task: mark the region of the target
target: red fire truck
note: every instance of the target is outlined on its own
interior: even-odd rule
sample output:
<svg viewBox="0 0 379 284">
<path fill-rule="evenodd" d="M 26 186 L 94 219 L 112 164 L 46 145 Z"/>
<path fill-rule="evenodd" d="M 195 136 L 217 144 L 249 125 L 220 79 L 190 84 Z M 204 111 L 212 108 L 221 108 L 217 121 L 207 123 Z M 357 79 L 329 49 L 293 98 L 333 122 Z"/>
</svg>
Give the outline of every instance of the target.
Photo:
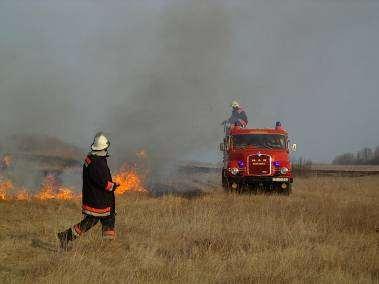
<svg viewBox="0 0 379 284">
<path fill-rule="evenodd" d="M 247 189 L 277 191 L 281 193 L 289 195 L 292 189 L 293 178 L 290 157 L 290 152 L 296 150 L 296 144 L 291 145 L 288 137 L 288 133 L 278 121 L 275 128 L 255 129 L 251 129 L 234 126 L 227 128 L 224 140 L 220 145 L 220 149 L 223 153 L 222 184 L 225 189 L 229 191 L 236 191 L 240 192 Z"/>
</svg>

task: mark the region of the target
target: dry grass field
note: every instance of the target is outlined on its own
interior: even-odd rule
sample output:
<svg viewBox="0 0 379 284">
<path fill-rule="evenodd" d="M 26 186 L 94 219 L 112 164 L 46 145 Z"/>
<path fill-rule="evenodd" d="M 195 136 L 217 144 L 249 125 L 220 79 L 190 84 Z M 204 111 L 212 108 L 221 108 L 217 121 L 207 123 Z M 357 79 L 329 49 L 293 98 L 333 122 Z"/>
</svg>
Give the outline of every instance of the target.
<svg viewBox="0 0 379 284">
<path fill-rule="evenodd" d="M 80 204 L 74 201 L 0 201 L 0 283 L 22 282 L 31 283 L 69 283 L 184 282 L 198 283 L 215 282 L 219 283 L 268 282 L 379 283 L 378 229 L 379 225 L 379 176 L 355 178 L 326 177 L 297 178 L 292 196 L 236 194 L 228 194 L 217 188 L 212 188 L 202 195 L 189 197 L 173 196 L 153 197 L 142 194 L 129 194 L 117 199 L 117 240 L 112 242 L 101 241 L 99 225 L 75 242 L 72 250 L 66 253 L 57 251 L 56 233 L 81 219 Z"/>
</svg>

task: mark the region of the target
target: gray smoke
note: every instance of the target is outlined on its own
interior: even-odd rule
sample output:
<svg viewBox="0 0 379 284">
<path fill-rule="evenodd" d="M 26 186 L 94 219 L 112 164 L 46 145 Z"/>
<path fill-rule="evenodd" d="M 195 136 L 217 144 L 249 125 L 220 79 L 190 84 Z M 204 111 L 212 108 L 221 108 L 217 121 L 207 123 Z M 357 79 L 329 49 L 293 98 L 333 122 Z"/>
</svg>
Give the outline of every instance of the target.
<svg viewBox="0 0 379 284">
<path fill-rule="evenodd" d="M 59 137 L 64 141 L 89 144 L 94 133 L 101 130 L 110 136 L 113 156 L 112 161 L 116 168 L 124 162 L 132 160 L 139 149 L 145 149 L 148 153 L 152 170 L 165 168 L 173 162 L 189 154 L 217 148 L 217 144 L 222 132 L 221 122 L 225 117 L 229 102 L 236 94 L 230 95 L 231 89 L 228 85 L 227 65 L 231 50 L 230 16 L 222 3 L 202 1 L 188 1 L 164 5 L 157 10 L 156 4 L 140 5 L 133 2 L 124 5 L 118 2 L 114 4 L 127 15 L 123 18 L 122 12 L 112 9 L 99 10 L 104 6 L 99 2 L 84 2 L 78 6 L 78 10 L 70 11 L 75 5 L 59 5 L 55 3 L 41 1 L 31 5 L 26 4 L 12 5 L 8 2 L 2 4 L 23 18 L 21 27 L 15 23 L 7 27 L 9 33 L 19 39 L 5 42 L 0 55 L 7 61 L 0 68 L 4 79 L 1 85 L 2 94 L 2 128 L 9 133 L 41 133 Z M 78 16 L 98 13 L 99 19 L 89 19 L 90 23 Z M 57 7 L 63 15 L 67 14 L 76 21 L 61 21 Z M 41 20 L 35 13 L 38 9 L 47 11 Z"/>
<path fill-rule="evenodd" d="M 2 0 L 0 4 L 0 129 L 3 137 L 16 133 L 46 134 L 83 148 L 90 144 L 95 133 L 102 130 L 110 135 L 115 166 L 133 157 L 136 150 L 146 148 L 155 166 L 187 157 L 207 155 L 214 158 L 222 132 L 221 121 L 227 117 L 231 99 L 238 99 L 247 109 L 252 126 L 261 127 L 272 126 L 275 120 L 282 120 L 299 145 L 299 154 L 320 161 L 329 161 L 336 154 L 378 144 L 377 128 L 378 98 L 378 56 L 379 2 L 370 0 L 354 1 L 295 0 L 285 1 L 223 1 L 177 0 L 101 1 L 93 0 L 71 1 L 46 0 L 24 1 Z M 360 136 L 350 129 L 360 129 Z"/>
<path fill-rule="evenodd" d="M 224 10 L 223 5 L 216 3 L 210 4 L 203 1 L 193 1 L 185 4 L 174 4 L 164 12 L 156 30 L 157 41 L 152 48 L 155 55 L 151 61 L 137 70 L 133 84 L 139 86 L 116 107 L 112 111 L 109 116 L 107 129 L 115 136 L 116 154 L 128 150 L 134 151 L 139 148 L 145 149 L 153 156 L 153 160 L 161 164 L 184 157 L 191 152 L 217 147 L 217 139 L 222 131 L 220 124 L 225 117 L 225 108 L 231 96 L 227 87 L 226 64 L 230 55 L 230 19 L 228 13 Z"/>
</svg>

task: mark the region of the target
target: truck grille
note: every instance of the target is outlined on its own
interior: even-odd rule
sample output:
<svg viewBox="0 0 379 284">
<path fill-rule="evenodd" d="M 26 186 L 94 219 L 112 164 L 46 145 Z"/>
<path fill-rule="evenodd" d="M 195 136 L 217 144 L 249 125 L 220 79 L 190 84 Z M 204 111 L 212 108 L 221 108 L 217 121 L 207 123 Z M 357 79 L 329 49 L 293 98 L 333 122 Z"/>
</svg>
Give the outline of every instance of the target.
<svg viewBox="0 0 379 284">
<path fill-rule="evenodd" d="M 262 155 L 252 155 L 248 157 L 248 174 L 251 175 L 263 176 L 267 176 L 271 174 L 271 157 L 268 155 L 260 154 Z"/>
</svg>

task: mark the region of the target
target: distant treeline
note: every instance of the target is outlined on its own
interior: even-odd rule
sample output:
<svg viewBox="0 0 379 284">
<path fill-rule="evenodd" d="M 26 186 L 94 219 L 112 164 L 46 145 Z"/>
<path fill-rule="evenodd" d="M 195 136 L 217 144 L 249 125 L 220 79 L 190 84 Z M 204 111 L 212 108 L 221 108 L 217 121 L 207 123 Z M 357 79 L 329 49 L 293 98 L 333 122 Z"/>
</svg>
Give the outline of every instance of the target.
<svg viewBox="0 0 379 284">
<path fill-rule="evenodd" d="M 372 149 L 367 147 L 355 153 L 347 153 L 340 155 L 336 156 L 334 160 L 333 159 L 333 164 L 340 165 L 379 165 L 379 146 L 378 146 L 374 149 Z"/>
</svg>

